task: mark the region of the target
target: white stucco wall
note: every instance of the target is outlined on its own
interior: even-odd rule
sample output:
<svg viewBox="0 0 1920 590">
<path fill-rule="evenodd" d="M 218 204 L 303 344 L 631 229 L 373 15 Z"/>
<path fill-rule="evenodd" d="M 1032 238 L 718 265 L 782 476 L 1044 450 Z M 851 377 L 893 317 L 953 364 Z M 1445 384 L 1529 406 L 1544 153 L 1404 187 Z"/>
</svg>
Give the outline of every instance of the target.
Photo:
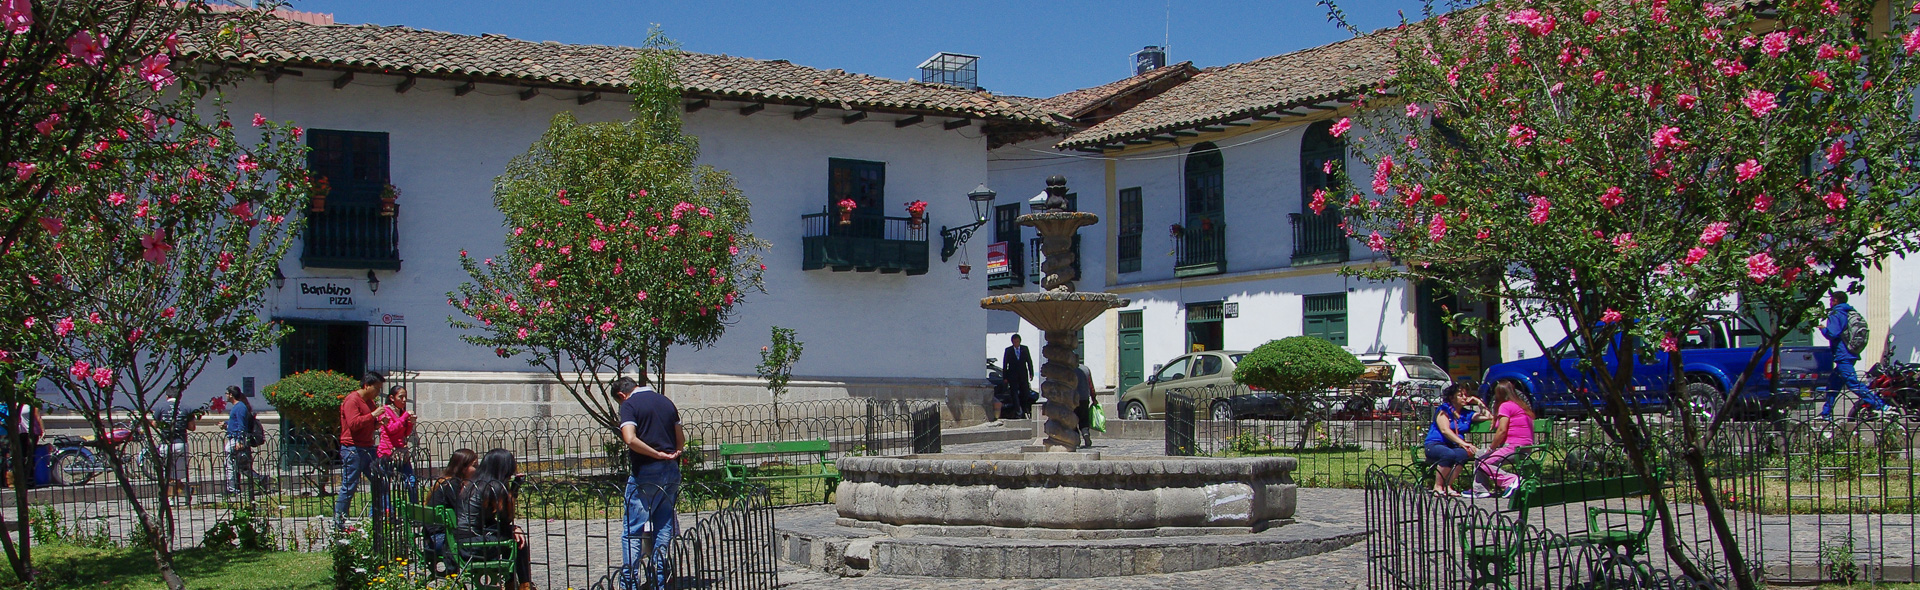
<svg viewBox="0 0 1920 590">
<path fill-rule="evenodd" d="M 752 116 L 741 116 L 736 106 L 717 102 L 715 108 L 685 115 L 686 131 L 701 138 L 702 162 L 730 171 L 753 204 L 753 234 L 771 244 L 764 254 L 766 293 L 749 293 L 723 340 L 704 350 L 675 349 L 669 356 L 669 382 L 728 381 L 715 375 L 751 375 L 772 324 L 794 329 L 808 346 L 795 370 L 796 380 L 854 381 L 871 388 L 890 382 L 972 387 L 984 376 L 976 356 L 986 314 L 977 306 L 983 280 L 962 281 L 951 263 L 939 263 L 937 227 L 973 218 L 964 194 L 986 179 L 985 142 L 978 125 L 951 131 L 941 129 L 942 117 L 899 130 L 890 115 L 876 114 L 859 123 L 842 125 L 838 112 L 824 109 L 813 119 L 794 121 L 791 107 L 772 106 Z M 467 278 L 457 262 L 460 249 L 485 257 L 502 251 L 503 217 L 492 205 L 492 179 L 544 132 L 553 114 L 570 110 L 583 121 L 605 121 L 629 116 L 624 95 L 578 106 L 575 92 L 549 91 L 524 102 L 513 88 L 483 85 L 463 98 L 452 94 L 453 82 L 422 79 L 406 94 L 393 91 L 400 78 L 361 74 L 343 90 L 331 88 L 336 74 L 309 70 L 306 76 L 245 83 L 227 93 L 236 121 L 258 113 L 308 128 L 388 132 L 392 183 L 403 189 L 398 218 L 402 271 L 378 271 L 379 293 L 364 292 L 366 270 L 302 269 L 298 243 L 282 265 L 288 288 L 269 294 L 268 313 L 276 317 L 381 322 L 396 315 L 407 328 L 408 369 L 434 375 L 455 372 L 506 372 L 499 382 L 524 381 L 511 375 L 538 370 L 518 358 L 505 359 L 461 341 L 448 323 L 447 293 Z M 932 269 L 922 276 L 801 269 L 801 214 L 818 212 L 827 201 L 828 157 L 887 162 L 886 214 L 904 217 L 904 203 L 921 198 L 930 204 Z M 348 312 L 296 309 L 294 287 L 301 278 L 335 278 L 360 290 L 357 308 Z M 234 368 L 209 370 L 194 386 L 212 391 L 251 375 L 262 388 L 280 375 L 278 351 L 247 355 Z M 472 401 L 512 402 L 513 394 L 490 393 Z M 984 244 L 968 243 L 974 261 L 984 260 Z"/>
</svg>

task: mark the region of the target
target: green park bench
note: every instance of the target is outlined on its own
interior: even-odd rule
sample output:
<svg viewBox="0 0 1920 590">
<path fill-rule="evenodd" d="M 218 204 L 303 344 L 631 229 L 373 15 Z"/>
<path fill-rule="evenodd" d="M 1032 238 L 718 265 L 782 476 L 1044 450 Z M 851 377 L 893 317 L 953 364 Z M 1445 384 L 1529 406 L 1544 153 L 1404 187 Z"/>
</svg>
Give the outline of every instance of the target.
<svg viewBox="0 0 1920 590">
<path fill-rule="evenodd" d="M 743 483 L 817 479 L 824 481 L 825 489 L 822 498 L 823 503 L 831 497 L 841 477 L 828 453 L 831 449 L 831 442 L 822 438 L 817 440 L 746 443 L 724 443 L 718 446 L 725 475 L 723 480 L 729 483 Z M 815 456 L 820 469 L 820 473 L 775 475 L 760 475 L 757 468 L 738 462 L 735 458 L 748 456 L 793 455 L 810 454 Z"/>
<path fill-rule="evenodd" d="M 1523 554 L 1580 545 L 1598 546 L 1608 550 L 1614 559 L 1628 559 L 1644 575 L 1643 557 L 1648 553 L 1648 540 L 1656 517 L 1653 509 L 1619 509 L 1589 506 L 1586 511 L 1588 529 L 1583 533 L 1570 534 L 1559 541 L 1550 542 L 1528 536 L 1528 513 L 1533 510 L 1563 505 L 1644 495 L 1648 491 L 1639 475 L 1630 475 L 1548 484 L 1540 483 L 1540 462 L 1530 458 L 1515 466 L 1516 471 L 1525 474 L 1525 479 L 1511 498 L 1510 506 L 1514 517 L 1511 526 L 1461 525 L 1459 532 L 1471 575 L 1469 588 L 1493 587 L 1502 590 L 1512 590 L 1510 578 L 1519 573 L 1519 560 Z M 1607 515 L 1638 517 L 1642 521 L 1636 530 L 1628 521 L 1617 527 L 1605 526 L 1602 521 Z M 1655 479 L 1665 479 L 1658 472 Z"/>
<path fill-rule="evenodd" d="M 440 557 L 427 553 L 423 525 L 440 525 L 446 533 L 446 559 L 452 563 L 451 573 L 461 574 L 454 578 L 467 588 L 499 588 L 512 578 L 519 544 L 512 540 L 484 542 L 461 542 L 454 533 L 458 525 L 454 513 L 446 507 L 432 507 L 406 502 L 398 502 L 399 511 L 403 524 L 407 526 L 414 546 L 413 551 L 421 566 L 432 570 L 434 560 Z M 489 549 L 500 551 L 491 559 L 471 559 L 464 554 Z"/>
</svg>

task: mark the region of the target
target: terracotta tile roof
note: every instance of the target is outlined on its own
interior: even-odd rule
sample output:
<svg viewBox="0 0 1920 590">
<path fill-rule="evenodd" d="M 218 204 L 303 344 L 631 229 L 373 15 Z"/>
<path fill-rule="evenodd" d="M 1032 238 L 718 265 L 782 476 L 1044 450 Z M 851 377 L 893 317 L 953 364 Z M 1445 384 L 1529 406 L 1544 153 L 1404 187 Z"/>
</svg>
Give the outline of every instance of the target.
<svg viewBox="0 0 1920 590">
<path fill-rule="evenodd" d="M 1160 81 L 1182 75 L 1190 76 L 1200 71 L 1189 61 L 1154 69 L 1144 73 L 1098 86 L 1076 90 L 1045 99 L 1028 99 L 1032 104 L 1070 118 L 1078 118 L 1117 98 L 1125 96 Z"/>
<path fill-rule="evenodd" d="M 640 48 L 524 41 L 497 35 L 472 36 L 394 26 L 362 25 L 316 25 L 280 19 L 268 19 L 240 53 L 226 52 L 215 57 L 228 63 L 356 70 L 536 86 L 620 92 L 629 81 L 628 67 Z M 783 61 L 688 53 L 680 65 L 682 82 L 689 97 L 753 101 L 974 118 L 1014 125 L 1053 127 L 1060 125 L 1049 112 L 1026 103 L 984 92 L 800 66 Z"/>
<path fill-rule="evenodd" d="M 1385 77 L 1395 58 L 1387 44 L 1391 29 L 1343 41 L 1244 63 L 1203 70 L 1193 78 L 1104 121 L 1071 135 L 1057 146 L 1067 148 L 1107 144 L 1169 131 L 1205 126 L 1334 99 L 1366 91 Z"/>
</svg>

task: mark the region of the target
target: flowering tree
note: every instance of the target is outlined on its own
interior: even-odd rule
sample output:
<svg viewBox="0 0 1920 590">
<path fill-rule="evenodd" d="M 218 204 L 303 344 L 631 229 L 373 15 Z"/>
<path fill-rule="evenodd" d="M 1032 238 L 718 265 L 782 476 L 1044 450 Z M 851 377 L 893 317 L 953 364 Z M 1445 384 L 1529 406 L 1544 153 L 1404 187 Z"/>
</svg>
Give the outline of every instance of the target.
<svg viewBox="0 0 1920 590">
<path fill-rule="evenodd" d="M 748 233 L 749 204 L 726 172 L 697 164 L 697 138 L 681 133 L 679 89 L 672 70 L 677 51 L 656 31 L 633 67 L 634 120 L 581 125 L 567 112 L 555 117 L 548 132 L 496 180 L 495 203 L 507 216 L 506 254 L 478 261 L 462 250 L 462 263 L 472 280 L 449 295 L 449 302 L 466 317 L 450 319 L 452 326 L 473 331 L 462 339 L 506 357 L 525 354 L 529 363 L 546 369 L 598 422 L 613 427 L 618 407 L 607 393 L 614 379 L 630 371 L 644 384 L 663 375 L 666 350 L 673 345 L 705 346 L 719 339 L 744 291 L 758 289 L 763 268 L 754 252 L 764 247 Z"/>
<path fill-rule="evenodd" d="M 1626 400 L 1632 363 L 1608 363 L 1609 349 L 1670 360 L 1673 383 L 1684 384 L 1679 338 L 1729 300 L 1772 311 L 1781 319 L 1759 325 L 1766 341 L 1748 365 L 1755 368 L 1790 330 L 1811 314 L 1824 290 L 1913 245 L 1913 152 L 1916 31 L 1876 20 L 1870 0 L 1782 0 L 1760 15 L 1746 2 L 1670 3 L 1660 0 L 1498 0 L 1411 24 L 1377 38 L 1393 52 L 1395 69 L 1360 115 L 1336 122 L 1334 133 L 1353 134 L 1372 173 L 1370 185 L 1314 195 L 1316 204 L 1344 197 L 1350 233 L 1403 263 L 1372 276 L 1437 282 L 1460 293 L 1508 302 L 1520 324 L 1551 318 L 1578 343 L 1580 373 L 1568 381 L 1591 383 L 1611 429 L 1643 477 L 1651 478 L 1655 452 L 1674 451 L 1720 539 L 1728 574 L 1744 589 L 1755 584 L 1730 531 L 1703 460 L 1747 377 L 1705 413 L 1679 412 L 1682 436 L 1673 449 L 1657 449 Z M 1668 559 L 1695 580 L 1709 576 L 1673 537 L 1672 517 L 1662 513 Z M 1662 511 L 1667 492 L 1649 485 Z"/>
<path fill-rule="evenodd" d="M 211 48 L 236 43 L 264 11 L 237 12 L 220 19 L 205 18 L 211 9 L 205 0 L 160 3 L 135 0 L 0 0 L 0 118 L 0 167 L 0 298 L 0 402 L 11 408 L 40 403 L 32 388 L 43 379 L 71 386 L 75 357 L 89 357 L 86 382 L 105 381 L 90 394 L 63 387 L 70 399 L 110 400 L 121 376 L 138 369 L 130 362 L 97 362 L 117 353 L 79 349 L 90 326 L 111 326 L 126 343 L 143 351 L 177 342 L 217 349 L 230 333 L 208 328 L 214 316 L 158 326 L 159 303 L 179 292 L 178 282 L 204 281 L 212 274 L 190 279 L 176 265 L 127 266 L 152 251 L 163 262 L 172 248 L 188 257 L 215 230 L 221 215 L 249 218 L 268 227 L 253 233 L 269 245 L 286 231 L 273 208 L 287 193 L 284 187 L 255 191 L 272 183 L 260 172 L 283 166 L 281 158 L 239 150 L 231 133 L 194 115 L 198 100 L 226 76 L 192 67 L 181 53 L 182 42 Z M 0 534 L 16 577 L 29 580 L 31 553 L 24 526 L 18 543 Z M 167 293 L 136 294 L 130 281 L 175 282 Z M 27 462 L 16 460 L 16 496 L 25 498 Z M 108 404 L 74 404 L 100 428 L 97 412 Z M 141 325 L 109 324 L 129 315 L 148 314 Z M 176 581 L 163 549 L 155 554 L 170 581 Z M 251 259 L 237 258 L 220 266 L 253 265 Z M 19 502 L 17 516 L 23 521 L 27 504 Z M 220 306 L 196 301 L 195 310 Z"/>
</svg>

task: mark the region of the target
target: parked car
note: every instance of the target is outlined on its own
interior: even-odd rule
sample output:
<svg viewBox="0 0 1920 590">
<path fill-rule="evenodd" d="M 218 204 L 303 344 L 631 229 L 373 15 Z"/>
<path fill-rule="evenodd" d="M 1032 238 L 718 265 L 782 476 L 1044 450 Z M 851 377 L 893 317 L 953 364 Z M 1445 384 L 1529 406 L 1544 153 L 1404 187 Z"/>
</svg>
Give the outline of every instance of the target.
<svg viewBox="0 0 1920 590">
<path fill-rule="evenodd" d="M 1164 417 L 1167 394 L 1176 393 L 1194 398 L 1197 410 L 1205 416 L 1220 419 L 1254 415 L 1266 403 L 1252 397 L 1250 388 L 1233 382 L 1234 369 L 1248 351 L 1209 351 L 1182 355 L 1156 367 L 1146 380 L 1127 389 L 1119 397 L 1121 419 L 1139 420 Z M 1248 398 L 1235 401 L 1238 396 Z"/>
<path fill-rule="evenodd" d="M 1432 408 L 1438 404 L 1444 390 L 1453 379 L 1428 356 L 1384 352 L 1363 355 L 1362 360 L 1367 370 L 1342 401 L 1335 406 L 1333 419 L 1354 420 L 1387 420 L 1430 415 Z"/>
<path fill-rule="evenodd" d="M 1673 369 L 1668 352 L 1644 352 L 1652 348 L 1616 336 L 1603 356 L 1609 371 L 1618 367 L 1623 355 L 1631 364 L 1632 383 L 1626 401 L 1641 411 L 1661 411 L 1681 407 L 1703 416 L 1718 408 L 1737 378 L 1749 365 L 1757 348 L 1729 346 L 1744 322 L 1732 313 L 1721 312 L 1680 339 L 1684 382 L 1676 387 L 1672 382 Z M 1553 355 L 1500 363 L 1487 369 L 1481 392 L 1490 396 L 1492 385 L 1511 381 L 1532 399 L 1535 410 L 1546 416 L 1576 416 L 1590 414 L 1601 402 L 1597 395 L 1586 395 L 1597 390 L 1594 380 L 1578 368 L 1585 355 L 1574 337 L 1568 337 L 1551 347 Z M 1791 408 L 1800 401 L 1797 391 L 1775 387 L 1776 357 L 1808 359 L 1817 366 L 1825 351 L 1801 347 L 1786 347 L 1764 354 L 1749 374 L 1735 411 L 1742 416 L 1757 415 Z M 1550 358 L 1560 359 L 1556 368 Z M 1823 366 L 1831 367 L 1830 357 Z"/>
</svg>

